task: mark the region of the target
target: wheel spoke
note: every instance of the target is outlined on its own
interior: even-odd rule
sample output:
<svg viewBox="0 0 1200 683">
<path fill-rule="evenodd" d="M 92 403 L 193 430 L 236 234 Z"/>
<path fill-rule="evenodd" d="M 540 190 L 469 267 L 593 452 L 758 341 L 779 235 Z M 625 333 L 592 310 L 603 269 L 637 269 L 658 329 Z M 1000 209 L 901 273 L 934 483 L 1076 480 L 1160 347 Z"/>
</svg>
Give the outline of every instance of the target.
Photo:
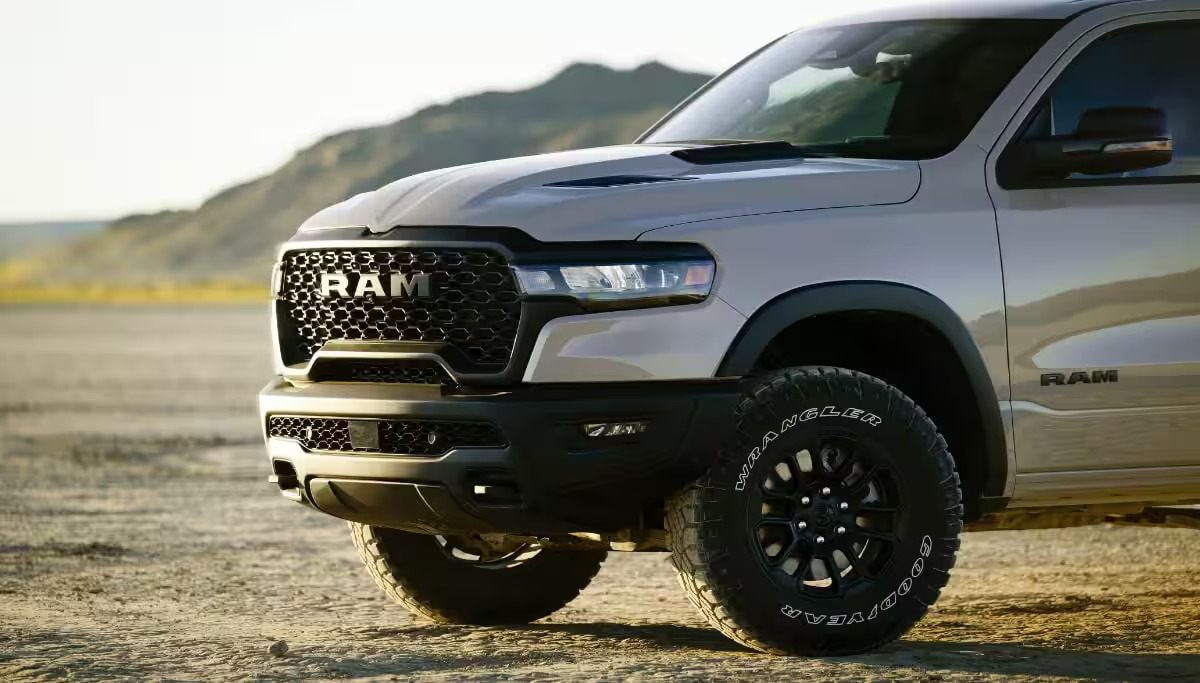
<svg viewBox="0 0 1200 683">
<path fill-rule="evenodd" d="M 790 558 L 794 556 L 798 558 L 798 566 L 803 566 L 807 560 L 803 553 L 799 552 L 803 545 L 803 541 L 798 537 L 794 537 L 792 541 L 774 558 L 768 557 L 768 562 L 771 566 L 780 567 Z"/>
<path fill-rule="evenodd" d="M 792 487 L 793 491 L 798 490 L 801 486 L 800 482 L 805 477 L 805 473 L 801 470 L 796 460 L 796 455 L 790 453 L 783 461 L 791 476 Z"/>
<path fill-rule="evenodd" d="M 844 483 L 848 476 L 852 473 L 854 465 L 856 461 L 852 452 L 848 452 L 832 473 L 833 477 L 840 482 Z"/>
<path fill-rule="evenodd" d="M 842 570 L 838 568 L 837 564 L 832 554 L 829 554 L 824 561 L 829 578 L 831 582 L 829 588 L 836 596 L 841 596 L 844 591 L 844 583 L 841 574 Z"/>
<path fill-rule="evenodd" d="M 869 581 L 874 581 L 874 576 L 868 573 L 862 559 L 856 553 L 852 543 L 841 543 L 839 548 L 857 577 Z"/>
<path fill-rule="evenodd" d="M 802 539 L 790 530 L 792 522 L 788 519 L 776 518 L 763 518 L 755 525 L 754 532 L 765 560 L 770 566 L 778 567 L 797 551 Z M 772 556 L 767 550 L 774 546 L 779 546 L 781 550 Z"/>
<path fill-rule="evenodd" d="M 441 551 L 452 561 L 470 564 L 476 566 L 486 566 L 494 568 L 505 568 L 519 565 L 541 551 L 542 547 L 537 544 L 521 544 L 499 547 L 493 545 L 481 537 L 435 536 L 434 539 Z"/>
<path fill-rule="evenodd" d="M 791 519 L 784 517 L 763 517 L 755 526 L 756 533 L 760 530 L 780 529 L 778 528 L 790 529 L 791 523 Z"/>
<path fill-rule="evenodd" d="M 884 468 L 878 464 L 872 464 L 863 475 L 859 477 L 846 493 L 850 496 L 857 499 L 865 497 L 869 489 L 869 485 L 878 475 L 884 471 Z"/>
<path fill-rule="evenodd" d="M 793 496 L 791 493 L 786 493 L 773 489 L 768 489 L 765 485 L 760 487 L 763 497 L 783 501 L 790 501 Z"/>
<path fill-rule="evenodd" d="M 781 561 L 798 554 L 803 545 L 803 540 L 799 537 L 797 535 L 781 554 Z"/>
<path fill-rule="evenodd" d="M 874 503 L 869 503 L 861 505 L 858 509 L 858 512 L 862 514 L 868 514 L 891 515 L 896 514 L 899 510 L 898 506 L 885 505 L 881 505 Z"/>
</svg>

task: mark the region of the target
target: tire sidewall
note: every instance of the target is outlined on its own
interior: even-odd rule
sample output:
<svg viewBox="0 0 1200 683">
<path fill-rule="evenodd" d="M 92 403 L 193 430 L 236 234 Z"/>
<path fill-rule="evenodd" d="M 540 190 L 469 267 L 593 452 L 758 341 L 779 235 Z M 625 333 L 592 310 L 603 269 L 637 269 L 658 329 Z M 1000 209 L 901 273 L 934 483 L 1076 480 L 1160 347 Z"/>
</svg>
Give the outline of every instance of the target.
<svg viewBox="0 0 1200 683">
<path fill-rule="evenodd" d="M 789 377 L 785 387 L 767 387 L 774 395 L 747 412 L 725 458 L 709 472 L 709 489 L 718 493 L 705 500 L 706 538 L 715 580 L 737 588 L 739 608 L 754 611 L 749 616 L 761 631 L 784 635 L 784 640 L 803 643 L 862 642 L 879 639 L 880 634 L 907 630 L 936 598 L 950 568 L 957 545 L 956 518 L 946 512 L 958 508 L 957 487 L 947 496 L 943 458 L 950 459 L 929 420 L 896 390 L 876 380 L 868 383 L 836 381 Z M 899 542 L 877 582 L 843 598 L 814 597 L 783 587 L 758 558 L 757 540 L 751 530 L 758 517 L 753 487 L 759 486 L 775 462 L 829 432 L 854 435 L 886 454 L 903 509 L 898 530 Z"/>
</svg>

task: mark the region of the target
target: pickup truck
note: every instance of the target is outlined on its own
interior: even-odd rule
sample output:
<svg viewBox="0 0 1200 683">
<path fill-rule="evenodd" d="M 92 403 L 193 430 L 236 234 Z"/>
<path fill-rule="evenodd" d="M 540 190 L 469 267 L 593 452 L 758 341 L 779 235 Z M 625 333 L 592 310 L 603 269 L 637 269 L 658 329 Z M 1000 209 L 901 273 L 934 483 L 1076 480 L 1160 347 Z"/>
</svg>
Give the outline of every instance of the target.
<svg viewBox="0 0 1200 683">
<path fill-rule="evenodd" d="M 523 623 L 559 610 L 590 582 L 609 551 L 669 551 L 686 595 L 714 626 L 745 646 L 772 653 L 823 655 L 866 652 L 900 637 L 922 617 L 948 581 L 963 529 L 1016 529 L 1108 523 L 1196 526 L 1200 482 L 1200 0 L 1024 0 L 890 9 L 813 26 L 784 35 L 704 86 L 632 144 L 487 162 L 417 174 L 319 211 L 281 248 L 273 278 L 276 377 L 259 395 L 273 482 L 285 496 L 346 521 L 369 573 L 390 598 L 435 621 L 477 624 Z"/>
</svg>

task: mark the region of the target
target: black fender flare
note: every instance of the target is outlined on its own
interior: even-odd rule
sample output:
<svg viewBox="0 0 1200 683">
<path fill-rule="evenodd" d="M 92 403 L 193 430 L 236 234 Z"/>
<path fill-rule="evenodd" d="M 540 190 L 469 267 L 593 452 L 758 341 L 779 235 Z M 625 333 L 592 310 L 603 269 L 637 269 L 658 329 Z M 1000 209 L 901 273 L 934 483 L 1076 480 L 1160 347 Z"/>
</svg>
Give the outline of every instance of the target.
<svg viewBox="0 0 1200 683">
<path fill-rule="evenodd" d="M 879 311 L 909 315 L 922 321 L 940 333 L 953 349 L 969 383 L 983 428 L 987 479 L 983 494 L 988 499 L 999 499 L 992 504 L 984 503 L 984 511 L 1004 505 L 1003 497 L 1010 472 L 1005 428 L 993 382 L 979 350 L 961 318 L 940 298 L 919 288 L 893 282 L 855 281 L 813 285 L 782 294 L 761 307 L 745 323 L 719 366 L 717 377 L 741 377 L 750 374 L 767 346 L 779 333 L 800 320 L 824 314 L 864 311 Z"/>
</svg>

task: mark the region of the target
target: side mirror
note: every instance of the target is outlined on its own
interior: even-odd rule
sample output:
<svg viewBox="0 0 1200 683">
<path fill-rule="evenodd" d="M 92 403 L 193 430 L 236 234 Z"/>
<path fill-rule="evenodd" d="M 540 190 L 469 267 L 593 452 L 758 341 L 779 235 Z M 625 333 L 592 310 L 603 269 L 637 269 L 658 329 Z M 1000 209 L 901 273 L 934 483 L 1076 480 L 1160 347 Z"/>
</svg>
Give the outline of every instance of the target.
<svg viewBox="0 0 1200 683">
<path fill-rule="evenodd" d="M 1029 140 L 1021 144 L 1025 175 L 1040 179 L 1062 179 L 1074 173 L 1089 175 L 1107 175 L 1158 167 L 1171 163 L 1173 154 L 1173 142 L 1167 127 L 1166 115 L 1162 110 L 1151 108 L 1107 108 L 1087 111 L 1082 116 L 1074 134 Z"/>
</svg>

